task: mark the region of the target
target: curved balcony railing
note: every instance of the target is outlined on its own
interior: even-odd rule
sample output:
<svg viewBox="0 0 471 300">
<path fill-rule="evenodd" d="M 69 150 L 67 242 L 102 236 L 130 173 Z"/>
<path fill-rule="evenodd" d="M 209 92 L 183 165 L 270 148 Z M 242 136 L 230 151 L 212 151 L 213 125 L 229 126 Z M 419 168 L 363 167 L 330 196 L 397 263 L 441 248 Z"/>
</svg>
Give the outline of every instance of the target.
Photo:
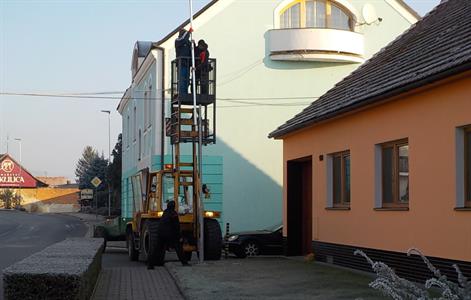
<svg viewBox="0 0 471 300">
<path fill-rule="evenodd" d="M 277 29 L 269 31 L 269 46 L 270 56 L 272 60 L 293 60 L 312 61 L 345 62 L 362 63 L 364 60 L 364 38 L 362 34 L 355 32 L 344 30 L 321 28 L 297 28 L 293 29 Z"/>
</svg>

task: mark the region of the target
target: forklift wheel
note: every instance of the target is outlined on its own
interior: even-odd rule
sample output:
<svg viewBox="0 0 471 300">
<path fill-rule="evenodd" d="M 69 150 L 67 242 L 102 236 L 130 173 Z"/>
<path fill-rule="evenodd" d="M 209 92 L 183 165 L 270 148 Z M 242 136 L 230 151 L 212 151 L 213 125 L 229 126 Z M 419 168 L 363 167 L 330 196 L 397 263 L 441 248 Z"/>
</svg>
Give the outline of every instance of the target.
<svg viewBox="0 0 471 300">
<path fill-rule="evenodd" d="M 144 235 L 144 241 L 146 249 L 148 266 L 152 267 L 155 265 L 159 266 L 163 265 L 165 256 L 165 249 L 162 244 L 158 242 L 158 228 L 159 220 L 149 220 L 145 222 Z"/>
<path fill-rule="evenodd" d="M 216 219 L 204 219 L 204 260 L 220 260 L 222 251 L 222 235 L 220 225 Z"/>
<path fill-rule="evenodd" d="M 128 230 L 126 236 L 126 247 L 127 245 L 129 259 L 132 261 L 137 261 L 139 256 L 139 252 L 140 251 L 136 250 L 134 237 L 132 231 L 130 230 Z"/>
</svg>

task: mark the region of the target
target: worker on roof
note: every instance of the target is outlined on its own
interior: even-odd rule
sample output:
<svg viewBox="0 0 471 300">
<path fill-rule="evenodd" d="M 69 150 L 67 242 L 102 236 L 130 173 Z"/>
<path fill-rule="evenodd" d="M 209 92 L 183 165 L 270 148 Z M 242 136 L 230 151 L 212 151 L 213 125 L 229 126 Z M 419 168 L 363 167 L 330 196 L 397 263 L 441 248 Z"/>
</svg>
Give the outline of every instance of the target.
<svg viewBox="0 0 471 300">
<path fill-rule="evenodd" d="M 155 262 L 148 258 L 148 268 L 151 269 L 154 267 L 154 264 L 158 266 L 163 266 L 165 257 L 165 252 L 167 248 L 174 248 L 177 254 L 178 258 L 184 266 L 189 265 L 184 255 L 182 247 L 182 243 L 179 220 L 177 212 L 175 210 L 175 202 L 172 200 L 167 203 L 167 206 L 163 213 L 162 217 L 161 217 L 157 231 L 157 236 L 156 251 L 157 261 Z"/>
<path fill-rule="evenodd" d="M 191 49 L 190 32 L 184 29 L 181 29 L 178 37 L 175 41 L 175 46 L 177 63 L 178 81 L 178 91 L 179 95 L 184 95 L 188 94 L 189 79 L 191 62 Z"/>
</svg>

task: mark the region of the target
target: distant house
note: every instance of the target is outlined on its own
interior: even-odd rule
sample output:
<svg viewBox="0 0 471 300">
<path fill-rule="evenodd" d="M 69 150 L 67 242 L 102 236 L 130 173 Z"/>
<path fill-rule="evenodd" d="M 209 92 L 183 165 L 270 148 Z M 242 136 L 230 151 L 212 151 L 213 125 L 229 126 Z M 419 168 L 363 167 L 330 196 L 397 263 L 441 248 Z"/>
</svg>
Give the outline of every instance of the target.
<svg viewBox="0 0 471 300">
<path fill-rule="evenodd" d="M 304 0 L 239 1 L 231 0 L 214 0 L 196 14 L 194 22 L 194 40 L 203 39 L 208 43 L 211 56 L 217 60 L 217 133 L 217 144 L 204 148 L 203 180 L 211 190 L 211 198 L 206 200 L 206 208 L 222 211 L 222 222 L 231 224 L 231 230 L 259 229 L 282 222 L 282 144 L 266 139 L 266 134 L 277 125 L 296 114 L 314 98 L 320 96 L 418 20 L 418 15 L 401 0 L 330 0 L 326 1 Z M 181 28 L 189 28 L 188 20 L 157 42 L 136 42 L 133 52 L 131 67 L 132 80 L 118 107 L 123 123 L 123 172 L 122 211 L 124 217 L 132 217 L 133 203 L 139 204 L 141 200 L 140 187 L 148 172 L 156 171 L 172 158 L 172 150 L 161 121 L 169 115 L 169 103 L 171 84 L 171 62 L 175 57 L 174 42 Z"/>
<path fill-rule="evenodd" d="M 367 270 L 371 269 L 363 259 L 352 255 L 355 249 L 362 249 L 374 259 L 386 262 L 400 274 L 413 279 L 422 279 L 430 275 L 419 258 L 408 257 L 405 253 L 410 247 L 417 247 L 448 275 L 457 278 L 451 265 L 456 262 L 467 276 L 471 276 L 471 21 L 471 2 L 467 0 L 449 0 L 443 2 L 423 19 L 304 110 L 271 133 L 270 137 L 283 140 L 284 171 L 283 216 L 287 255 L 299 255 L 314 252 L 317 260 Z"/>
<path fill-rule="evenodd" d="M 21 206 L 32 212 L 74 212 L 80 209 L 78 202 L 79 197 L 78 193 L 79 191 L 76 185 L 69 184 L 67 180 L 63 177 L 35 177 L 26 169 L 16 161 L 13 157 L 8 154 L 0 154 L 0 193 L 10 190 L 13 194 L 21 197 Z M 7 208 L 4 201 L 0 200 L 0 207 Z"/>
</svg>

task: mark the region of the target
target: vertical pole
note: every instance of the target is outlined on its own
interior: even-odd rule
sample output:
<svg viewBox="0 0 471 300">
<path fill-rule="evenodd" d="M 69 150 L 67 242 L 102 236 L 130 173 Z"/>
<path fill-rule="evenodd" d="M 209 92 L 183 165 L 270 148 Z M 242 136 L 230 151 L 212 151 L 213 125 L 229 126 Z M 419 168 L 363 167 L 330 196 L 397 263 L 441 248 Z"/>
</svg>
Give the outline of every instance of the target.
<svg viewBox="0 0 471 300">
<path fill-rule="evenodd" d="M 197 192 L 199 196 L 199 213 L 198 218 L 199 216 L 200 234 L 199 240 L 200 250 L 199 248 L 200 254 L 200 262 L 204 262 L 204 218 L 203 216 L 204 212 L 203 193 L 202 189 L 203 175 L 202 169 L 203 167 L 202 144 L 202 118 L 201 114 L 202 112 L 202 108 L 199 104 L 198 128 L 198 139 L 199 137 L 198 146 L 198 167 L 199 171 L 198 182 L 198 190 Z"/>
<path fill-rule="evenodd" d="M 97 189 L 95 186 L 94 192 L 95 204 L 96 208 L 95 212 L 96 220 L 98 219 L 97 215 L 98 215 L 97 211 L 98 209 L 97 194 Z"/>
<path fill-rule="evenodd" d="M 20 157 L 20 179 L 21 177 L 22 175 L 22 141 L 21 139 L 17 139 L 19 142 Z M 19 187 L 20 204 L 21 202 L 22 190 L 21 179 L 20 180 Z"/>
<path fill-rule="evenodd" d="M 110 166 L 111 162 L 111 145 L 110 126 L 110 118 L 111 112 L 109 112 L 108 115 L 108 129 L 109 145 L 108 158 L 109 156 L 108 163 L 108 167 Z M 111 179 L 110 177 L 108 184 L 108 217 L 110 217 L 111 213 L 111 189 L 110 182 L 111 184 Z"/>
<path fill-rule="evenodd" d="M 228 223 L 226 223 L 226 227 L 225 240 L 225 245 L 224 249 L 225 259 L 229 258 L 228 257 L 229 250 L 228 237 L 229 239 L 230 226 L 229 228 L 230 224 Z"/>
<path fill-rule="evenodd" d="M 192 74 L 192 84 L 193 106 L 193 122 L 195 127 L 198 128 L 198 166 L 199 164 L 198 173 L 198 183 L 193 187 L 199 190 L 196 191 L 199 196 L 198 199 L 198 214 L 199 236 L 198 243 L 199 257 L 199 261 L 201 264 L 204 260 L 204 218 L 203 220 L 204 209 L 202 199 L 201 181 L 202 179 L 202 142 L 201 119 L 201 105 L 199 111 L 199 117 L 197 114 L 197 92 L 196 88 L 195 67 L 195 52 L 193 40 L 193 5 L 192 0 L 189 0 L 190 14 L 190 22 L 191 44 L 191 54 L 192 64 L 191 68 Z"/>
</svg>

